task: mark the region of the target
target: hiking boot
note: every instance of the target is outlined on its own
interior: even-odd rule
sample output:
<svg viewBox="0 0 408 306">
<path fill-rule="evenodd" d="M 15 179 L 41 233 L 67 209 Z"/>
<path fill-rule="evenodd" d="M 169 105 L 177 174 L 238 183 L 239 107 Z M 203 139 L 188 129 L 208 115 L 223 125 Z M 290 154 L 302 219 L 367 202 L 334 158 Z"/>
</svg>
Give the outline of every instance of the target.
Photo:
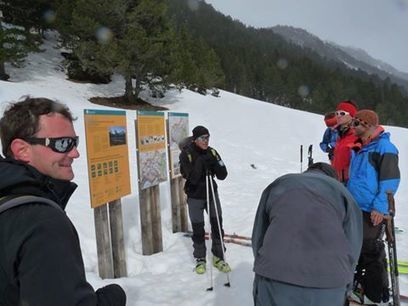
<svg viewBox="0 0 408 306">
<path fill-rule="evenodd" d="M 357 287 L 350 293 L 349 298 L 350 301 L 357 302 L 359 304 L 363 304 L 364 302 L 364 295 L 362 290 L 361 287 Z"/>
<path fill-rule="evenodd" d="M 213 256 L 213 266 L 217 268 L 220 271 L 226 273 L 231 272 L 231 268 L 230 267 L 223 259 L 216 257 L 218 256 Z"/>
<path fill-rule="evenodd" d="M 386 306 L 390 305 L 388 300 L 383 299 L 383 301 L 378 303 L 371 301 L 366 295 L 365 296 L 360 286 L 360 288 L 358 288 L 354 289 L 350 295 L 349 300 L 354 301 L 352 302 L 357 302 L 358 304 L 370 306 Z"/>
<path fill-rule="evenodd" d="M 198 258 L 197 260 L 196 258 L 196 263 L 195 272 L 198 274 L 204 274 L 206 271 L 206 260 L 203 258 Z"/>
</svg>

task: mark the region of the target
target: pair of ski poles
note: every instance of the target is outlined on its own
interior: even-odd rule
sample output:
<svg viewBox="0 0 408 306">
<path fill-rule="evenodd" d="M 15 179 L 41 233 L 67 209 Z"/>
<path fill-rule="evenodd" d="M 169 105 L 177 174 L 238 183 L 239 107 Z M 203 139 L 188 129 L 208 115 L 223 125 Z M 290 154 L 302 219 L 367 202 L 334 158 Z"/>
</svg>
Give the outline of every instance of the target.
<svg viewBox="0 0 408 306">
<path fill-rule="evenodd" d="M 400 306 L 400 300 L 399 281 L 398 277 L 399 277 L 397 254 L 396 248 L 395 229 L 394 219 L 395 213 L 395 202 L 392 191 L 387 191 L 387 196 L 389 207 L 389 215 L 386 221 L 386 237 L 388 249 L 390 277 L 391 281 L 391 287 L 393 302 L 393 306 Z"/>
<path fill-rule="evenodd" d="M 212 177 L 209 171 L 207 169 L 206 174 L 206 193 L 207 207 L 208 219 L 211 229 L 211 224 L 210 201 L 210 195 L 209 190 L 211 186 L 212 197 L 218 228 L 218 232 L 221 243 L 222 252 L 223 256 L 223 259 L 226 263 L 225 250 L 225 245 L 222 233 L 219 214 L 215 194 Z M 211 262 L 210 267 L 210 287 L 205 290 L 209 291 L 213 291 L 213 268 Z M 230 288 L 230 285 L 229 272 L 226 272 L 227 282 L 223 285 Z M 209 231 L 209 242 L 211 238 L 213 232 Z"/>
</svg>

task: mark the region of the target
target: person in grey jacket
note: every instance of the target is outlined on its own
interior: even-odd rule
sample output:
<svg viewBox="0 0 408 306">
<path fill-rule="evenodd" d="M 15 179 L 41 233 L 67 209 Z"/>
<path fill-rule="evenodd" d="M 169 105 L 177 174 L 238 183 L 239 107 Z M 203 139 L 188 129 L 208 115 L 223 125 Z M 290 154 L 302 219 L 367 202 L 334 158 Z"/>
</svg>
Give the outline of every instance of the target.
<svg viewBox="0 0 408 306">
<path fill-rule="evenodd" d="M 255 278 L 253 290 L 254 304 L 258 306 L 328 306 L 340 306 L 345 304 L 347 290 L 351 289 L 355 267 L 358 260 L 362 244 L 362 225 L 361 212 L 356 202 L 344 186 L 336 180 L 336 172 L 328 163 L 314 163 L 304 173 L 284 175 L 273 182 L 263 191 L 255 218 L 252 236 L 252 246 L 255 260 L 254 265 Z"/>
</svg>

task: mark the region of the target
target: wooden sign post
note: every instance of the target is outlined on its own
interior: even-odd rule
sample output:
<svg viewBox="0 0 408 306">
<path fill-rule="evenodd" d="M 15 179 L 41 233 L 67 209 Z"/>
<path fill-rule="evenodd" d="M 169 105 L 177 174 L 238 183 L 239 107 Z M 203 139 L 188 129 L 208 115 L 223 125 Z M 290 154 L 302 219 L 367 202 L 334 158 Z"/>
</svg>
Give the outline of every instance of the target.
<svg viewBox="0 0 408 306">
<path fill-rule="evenodd" d="M 121 202 L 120 198 L 125 195 L 130 194 L 130 179 L 128 153 L 126 125 L 126 111 L 96 110 L 84 110 L 84 115 L 87 149 L 88 173 L 90 190 L 91 206 L 94 210 L 95 228 L 97 248 L 99 274 L 101 278 L 115 278 L 127 276 L 126 259 L 124 241 Z"/>
<path fill-rule="evenodd" d="M 137 119 L 135 123 L 137 139 L 137 151 L 139 186 L 139 199 L 142 237 L 142 251 L 144 255 L 149 255 L 163 251 L 161 220 L 160 198 L 159 183 L 167 180 L 165 123 L 163 112 L 141 111 L 137 111 Z"/>
<path fill-rule="evenodd" d="M 188 113 L 170 113 L 168 115 L 167 126 L 169 166 L 169 171 L 171 178 L 170 183 L 172 214 L 172 228 L 173 232 L 188 232 L 188 221 L 186 197 L 184 191 L 184 180 L 181 175 L 180 171 L 179 158 L 180 151 L 179 143 L 188 136 Z"/>
</svg>

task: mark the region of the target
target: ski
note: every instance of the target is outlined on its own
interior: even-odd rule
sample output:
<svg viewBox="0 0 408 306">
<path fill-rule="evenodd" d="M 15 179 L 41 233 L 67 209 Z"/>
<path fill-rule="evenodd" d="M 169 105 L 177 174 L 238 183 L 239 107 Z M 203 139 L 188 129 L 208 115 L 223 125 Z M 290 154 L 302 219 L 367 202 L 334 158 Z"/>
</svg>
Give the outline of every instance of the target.
<svg viewBox="0 0 408 306">
<path fill-rule="evenodd" d="M 398 269 L 399 274 L 408 274 L 408 262 L 404 262 L 398 261 L 397 267 Z M 387 261 L 388 265 L 387 270 L 390 271 L 390 269 L 389 264 L 390 264 L 388 260 Z"/>
<path fill-rule="evenodd" d="M 249 237 L 238 235 L 234 233 L 232 234 L 224 234 L 224 237 L 228 237 L 234 239 L 238 239 L 250 241 L 252 240 L 251 237 Z"/>
<path fill-rule="evenodd" d="M 224 235 L 224 242 L 226 243 L 230 243 L 244 246 L 249 247 L 253 246 L 252 245 L 251 241 L 247 239 L 233 238 L 229 236 Z M 183 235 L 186 237 L 190 237 L 192 236 L 192 232 L 188 232 Z M 209 240 L 209 236 L 207 232 L 204 239 Z M 245 238 L 247 238 L 246 236 Z"/>
<path fill-rule="evenodd" d="M 244 246 L 250 247 L 252 246 L 251 242 L 247 241 L 240 241 L 242 240 L 226 237 L 224 237 L 224 242 L 229 243 L 231 243 Z M 206 238 L 207 240 L 207 237 Z"/>
<path fill-rule="evenodd" d="M 406 261 L 398 260 L 398 266 L 404 267 L 408 267 L 408 261 Z"/>
<path fill-rule="evenodd" d="M 250 237 L 244 236 L 236 234 L 235 233 L 231 234 L 224 233 L 224 237 L 229 237 L 229 238 L 245 240 L 251 241 L 253 239 Z M 187 233 L 192 235 L 192 233 L 193 232 L 189 231 Z M 207 233 L 206 231 L 205 235 L 209 235 L 208 231 Z"/>
<path fill-rule="evenodd" d="M 389 218 L 386 223 L 386 239 L 388 248 L 389 270 L 390 277 L 391 283 L 391 293 L 393 305 L 400 306 L 400 300 L 401 300 L 399 288 L 399 273 L 397 256 L 397 252 L 395 234 L 395 226 L 394 222 L 395 212 L 395 203 L 394 198 L 392 192 L 388 191 L 387 192 L 388 208 L 389 214 Z"/>
</svg>

